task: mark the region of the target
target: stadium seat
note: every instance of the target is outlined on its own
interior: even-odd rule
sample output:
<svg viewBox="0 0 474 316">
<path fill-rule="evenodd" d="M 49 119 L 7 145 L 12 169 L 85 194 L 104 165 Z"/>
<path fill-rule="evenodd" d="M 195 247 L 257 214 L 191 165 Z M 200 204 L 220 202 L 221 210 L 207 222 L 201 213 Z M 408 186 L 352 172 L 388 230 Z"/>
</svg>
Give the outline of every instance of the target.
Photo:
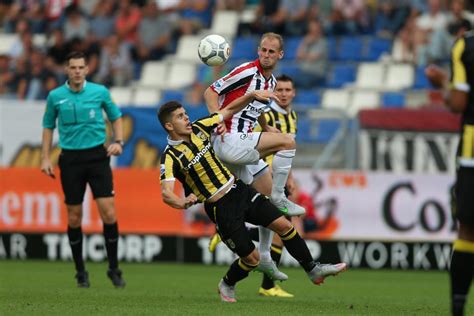
<svg viewBox="0 0 474 316">
<path fill-rule="evenodd" d="M 144 64 L 142 69 L 141 76 L 139 82 L 139 86 L 148 87 L 161 87 L 165 85 L 166 81 L 166 75 L 168 71 L 168 66 L 165 62 L 159 61 L 149 61 Z"/>
<path fill-rule="evenodd" d="M 343 61 L 360 61 L 362 58 L 363 43 L 360 37 L 354 37 L 345 37 L 341 38 L 338 49 L 338 60 Z"/>
<path fill-rule="evenodd" d="M 361 63 L 358 68 L 356 80 L 355 85 L 358 88 L 376 89 L 380 89 L 384 88 L 385 66 L 381 63 Z"/>
<path fill-rule="evenodd" d="M 289 37 L 289 38 L 285 40 L 284 47 L 284 54 L 283 59 L 286 60 L 295 60 L 297 55 L 297 51 L 300 44 L 302 40 L 302 37 Z"/>
<path fill-rule="evenodd" d="M 321 99 L 320 93 L 318 91 L 310 90 L 297 90 L 295 98 L 293 100 L 294 107 L 300 110 L 305 109 L 313 109 L 318 108 L 320 107 Z"/>
<path fill-rule="evenodd" d="M 349 91 L 340 89 L 328 89 L 324 91 L 321 104 L 323 108 L 329 109 L 333 109 L 346 111 L 348 109 L 349 105 L 350 94 Z"/>
<path fill-rule="evenodd" d="M 354 65 L 344 64 L 336 64 L 332 69 L 328 77 L 329 77 L 326 86 L 330 88 L 342 88 L 345 84 L 354 82 L 356 75 L 356 68 Z"/>
<path fill-rule="evenodd" d="M 327 43 L 328 53 L 328 59 L 331 61 L 336 61 L 338 57 L 337 54 L 337 41 L 335 37 L 327 37 L 326 39 Z"/>
<path fill-rule="evenodd" d="M 233 60 L 244 59 L 248 61 L 255 59 L 259 56 L 257 54 L 258 40 L 253 37 L 239 37 L 235 39 L 231 48 L 231 54 L 230 58 Z"/>
<path fill-rule="evenodd" d="M 17 35 L 15 34 L 1 34 L 0 32 L 0 44 L 1 42 L 0 49 L 0 54 L 8 54 L 13 45 L 17 38 Z"/>
<path fill-rule="evenodd" d="M 329 142 L 334 136 L 341 126 L 341 122 L 339 120 L 333 119 L 326 119 L 318 122 L 317 128 L 316 141 L 317 143 L 321 143 L 325 144 Z"/>
<path fill-rule="evenodd" d="M 298 120 L 298 127 L 297 131 L 296 138 L 297 143 L 316 143 L 317 139 L 317 133 L 316 126 L 312 124 L 311 120 L 305 117 L 300 116 Z"/>
<path fill-rule="evenodd" d="M 163 103 L 170 101 L 177 101 L 181 103 L 184 101 L 185 96 L 183 91 L 177 90 L 163 90 L 161 94 L 161 98 L 160 102 Z"/>
<path fill-rule="evenodd" d="M 134 94 L 133 98 L 132 103 L 134 106 L 145 107 L 156 107 L 160 101 L 160 94 L 159 90 L 155 89 L 147 88 L 137 88 Z"/>
<path fill-rule="evenodd" d="M 276 70 L 274 71 L 274 75 L 277 76 L 283 74 L 284 74 L 293 78 L 295 78 L 299 75 L 300 69 L 299 67 L 296 63 L 284 61 L 281 61 L 278 65 Z"/>
<path fill-rule="evenodd" d="M 197 49 L 200 42 L 203 36 L 189 35 L 184 35 L 179 38 L 177 46 L 176 54 L 169 57 L 173 61 L 177 60 L 197 63 L 201 62 L 198 56 Z"/>
<path fill-rule="evenodd" d="M 349 116 L 353 117 L 357 116 L 358 112 L 363 109 L 372 109 L 380 107 L 380 97 L 378 92 L 374 91 L 355 90 L 350 101 L 350 104 L 347 112 Z"/>
<path fill-rule="evenodd" d="M 382 107 L 387 108 L 403 108 L 405 105 L 405 96 L 403 93 L 393 92 L 387 92 L 383 94 L 382 99 Z"/>
<path fill-rule="evenodd" d="M 364 59 L 370 61 L 378 61 L 381 56 L 381 55 L 385 53 L 390 54 L 392 46 L 392 41 L 387 39 L 373 37 L 368 40 L 368 46 L 367 53 Z"/>
<path fill-rule="evenodd" d="M 406 92 L 405 99 L 405 107 L 408 108 L 419 108 L 428 104 L 428 95 L 426 91 L 427 90 L 410 90 Z"/>
<path fill-rule="evenodd" d="M 209 34 L 218 34 L 225 37 L 229 42 L 236 34 L 238 29 L 239 19 L 239 14 L 235 11 L 231 11 L 219 10 L 214 13 L 210 30 Z"/>
<path fill-rule="evenodd" d="M 341 124 L 339 120 L 331 119 L 326 119 L 315 122 L 305 117 L 301 117 L 298 121 L 298 130 L 296 135 L 296 139 L 297 143 L 316 143 L 325 144 L 329 142 L 333 137 L 339 128 Z"/>
<path fill-rule="evenodd" d="M 196 65 L 191 63 L 175 62 L 170 65 L 169 71 L 166 82 L 167 83 L 163 86 L 167 89 L 177 89 L 184 88 L 191 85 L 195 81 L 196 77 Z"/>
<path fill-rule="evenodd" d="M 111 87 L 110 89 L 110 93 L 113 100 L 117 105 L 121 107 L 130 105 L 132 102 L 133 92 L 132 88 L 126 87 Z"/>
<path fill-rule="evenodd" d="M 415 89 L 427 89 L 432 88 L 432 87 L 427 78 L 425 74 L 425 68 L 423 67 L 417 67 L 415 71 L 415 79 L 413 87 Z"/>
<path fill-rule="evenodd" d="M 392 64 L 388 66 L 387 75 L 384 86 L 386 90 L 399 90 L 407 88 L 412 87 L 414 82 L 414 70 L 412 65 L 408 64 Z"/>
</svg>

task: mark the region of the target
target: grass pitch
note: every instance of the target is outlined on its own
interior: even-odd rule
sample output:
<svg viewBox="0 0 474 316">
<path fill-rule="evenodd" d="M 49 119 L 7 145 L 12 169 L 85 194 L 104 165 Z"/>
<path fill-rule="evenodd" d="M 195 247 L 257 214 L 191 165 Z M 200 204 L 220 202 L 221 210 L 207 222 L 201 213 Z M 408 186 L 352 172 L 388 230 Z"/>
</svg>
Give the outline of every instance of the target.
<svg viewBox="0 0 474 316">
<path fill-rule="evenodd" d="M 290 276 L 289 280 L 281 284 L 284 289 L 294 294 L 295 298 L 285 299 L 262 297 L 256 295 L 262 276 L 255 272 L 237 286 L 237 304 L 221 303 L 216 292 L 217 284 L 227 269 L 226 266 L 185 265 L 177 264 L 121 264 L 127 284 L 125 289 L 116 290 L 106 276 L 106 264 L 87 263 L 91 284 L 90 289 L 79 289 L 75 287 L 73 264 L 69 262 L 23 261 L 0 261 L 0 315 L 178 315 L 373 315 L 449 315 L 449 282 L 447 272 L 349 270 L 335 278 L 329 277 L 323 286 L 314 286 L 308 280 L 302 269 L 286 268 L 281 269 Z M 470 295 L 466 315 L 474 315 L 474 295 Z"/>
</svg>

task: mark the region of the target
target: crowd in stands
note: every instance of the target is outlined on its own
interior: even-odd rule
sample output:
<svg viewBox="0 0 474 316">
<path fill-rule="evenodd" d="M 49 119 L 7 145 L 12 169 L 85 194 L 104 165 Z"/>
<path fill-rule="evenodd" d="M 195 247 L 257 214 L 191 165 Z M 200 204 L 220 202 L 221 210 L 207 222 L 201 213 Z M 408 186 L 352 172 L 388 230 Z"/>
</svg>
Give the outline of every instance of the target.
<svg viewBox="0 0 474 316">
<path fill-rule="evenodd" d="M 347 37 L 361 38 L 369 36 L 386 39 L 394 44 L 390 53 L 393 60 L 423 66 L 431 62 L 446 63 L 454 36 L 450 31 L 455 25 L 460 23 L 469 27 L 474 21 L 474 16 L 463 0 L 215 0 L 1 0 L 0 5 L 0 17 L 2 33 L 15 35 L 14 42 L 0 43 L 0 99 L 10 98 L 30 100 L 44 99 L 50 89 L 64 82 L 63 63 L 66 55 L 73 50 L 85 51 L 89 59 L 89 79 L 110 86 L 128 86 L 140 77 L 140 72 L 144 63 L 163 59 L 165 55 L 174 53 L 179 39 L 184 35 L 197 34 L 211 25 L 213 16 L 219 10 L 231 10 L 239 12 L 251 9 L 252 19 L 241 20 L 237 34 L 240 38 L 253 37 L 257 38 L 264 32 L 272 31 L 283 34 L 286 39 L 299 38 L 294 47 L 288 42 L 286 54 L 293 57 L 300 70 L 295 78 L 297 87 L 307 89 L 323 86 L 328 80 L 328 69 L 331 65 L 331 44 L 336 39 Z M 205 83 L 197 82 L 190 87 L 188 95 L 192 103 L 199 103 L 200 93 L 208 83 L 226 69 L 207 70 Z"/>
</svg>

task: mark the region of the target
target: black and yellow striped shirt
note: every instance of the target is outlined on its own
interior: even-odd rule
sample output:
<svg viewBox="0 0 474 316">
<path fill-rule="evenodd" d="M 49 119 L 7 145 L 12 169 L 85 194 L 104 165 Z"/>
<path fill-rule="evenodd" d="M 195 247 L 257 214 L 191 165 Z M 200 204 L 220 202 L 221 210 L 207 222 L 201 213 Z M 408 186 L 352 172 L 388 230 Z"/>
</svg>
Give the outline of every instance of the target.
<svg viewBox="0 0 474 316">
<path fill-rule="evenodd" d="M 451 57 L 451 76 L 450 80 L 451 88 L 468 93 L 468 102 L 462 116 L 462 123 L 461 138 L 458 150 L 458 162 L 461 166 L 474 167 L 474 93 L 473 89 L 474 85 L 474 33 L 468 31 L 464 37 L 457 40 L 452 48 Z"/>
<path fill-rule="evenodd" d="M 298 118 L 296 112 L 292 110 L 289 112 L 279 106 L 274 101 L 270 105 L 270 110 L 264 114 L 265 119 L 268 125 L 276 128 L 283 133 L 287 133 L 291 134 L 296 135 L 297 131 L 297 122 Z M 265 161 L 270 165 L 271 165 L 273 159 L 273 155 L 268 155 L 270 156 L 265 157 Z M 259 125 L 254 131 L 261 131 L 261 127 Z"/>
<path fill-rule="evenodd" d="M 233 176 L 231 173 L 217 157 L 212 147 L 210 136 L 212 131 L 220 122 L 220 115 L 215 113 L 207 117 L 198 120 L 192 123 L 192 132 L 189 143 L 181 140 L 179 141 L 168 139 L 168 144 L 161 158 L 161 181 L 173 181 L 177 178 L 183 185 L 187 197 L 191 192 L 195 194 L 201 203 L 218 193 L 225 185 L 233 180 Z"/>
</svg>

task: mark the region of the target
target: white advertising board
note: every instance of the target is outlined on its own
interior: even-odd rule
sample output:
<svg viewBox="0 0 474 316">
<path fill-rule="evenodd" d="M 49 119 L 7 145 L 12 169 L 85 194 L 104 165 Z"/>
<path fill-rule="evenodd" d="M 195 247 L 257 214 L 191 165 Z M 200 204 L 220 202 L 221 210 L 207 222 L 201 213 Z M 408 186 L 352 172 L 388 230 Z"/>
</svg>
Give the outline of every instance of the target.
<svg viewBox="0 0 474 316">
<path fill-rule="evenodd" d="M 327 237 L 331 239 L 344 240 L 419 241 L 452 241 L 456 235 L 454 223 L 451 217 L 449 190 L 454 181 L 454 176 L 445 174 L 431 175 L 380 173 L 373 173 L 354 171 L 323 171 L 295 170 L 294 174 L 302 189 L 310 194 L 313 200 L 313 205 L 322 204 L 330 198 L 336 202 L 334 219 L 336 228 Z M 315 210 L 319 216 L 324 217 L 326 209 L 322 208 Z"/>
</svg>

